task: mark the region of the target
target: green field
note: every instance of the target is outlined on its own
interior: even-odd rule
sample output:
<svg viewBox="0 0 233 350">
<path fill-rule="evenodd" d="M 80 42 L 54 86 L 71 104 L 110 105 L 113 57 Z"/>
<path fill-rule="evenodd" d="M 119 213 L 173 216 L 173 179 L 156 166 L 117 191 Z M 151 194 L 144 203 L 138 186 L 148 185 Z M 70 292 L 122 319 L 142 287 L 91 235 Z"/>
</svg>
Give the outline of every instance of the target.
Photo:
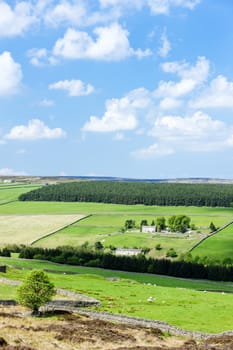
<svg viewBox="0 0 233 350">
<path fill-rule="evenodd" d="M 2 246 L 9 244 L 22 244 L 29 245 L 34 241 L 38 239 L 54 232 L 83 218 L 83 215 L 0 215 L 0 241 Z"/>
<path fill-rule="evenodd" d="M 61 245 L 79 245 L 87 241 L 92 244 L 99 240 L 106 246 L 112 245 L 118 247 L 150 247 L 152 256 L 164 256 L 167 250 L 172 247 L 179 253 L 186 252 L 209 231 L 209 225 L 211 221 L 219 227 L 231 221 L 233 217 L 233 210 L 229 208 L 183 207 L 168 207 L 133 205 L 122 205 L 95 203 L 37 202 L 17 202 L 17 195 L 27 190 L 31 190 L 30 186 L 8 185 L 0 185 L 0 230 L 1 246 L 7 243 L 32 243 L 35 239 L 42 238 L 34 245 L 48 247 L 53 247 Z M 45 269 L 56 273 L 48 272 L 51 279 L 57 287 L 76 291 L 97 298 L 102 302 L 98 310 L 165 321 L 171 324 L 187 329 L 212 333 L 232 330 L 233 318 L 233 283 L 192 280 L 147 274 L 134 273 L 55 264 L 47 262 L 0 257 L 0 263 L 10 265 L 6 274 L 0 274 L 1 277 L 19 280 L 25 279 L 26 269 Z M 197 228 L 193 233 L 187 234 L 147 234 L 138 232 L 141 220 L 146 219 L 149 224 L 159 216 L 168 217 L 180 214 L 188 215 Z M 232 232 L 230 227 L 207 239 L 193 251 L 193 255 L 206 256 L 211 250 L 213 255 L 222 258 L 232 254 Z M 15 298 L 17 287 L 6 285 L 0 281 L 0 298 L 5 299 Z M 121 233 L 121 229 L 127 219 L 135 220 L 138 228 L 128 232 Z M 155 249 L 156 244 L 161 244 L 161 251 Z M 52 231 L 58 231 L 50 236 L 44 237 Z M 153 303 L 147 300 L 153 296 Z M 78 273 L 71 275 L 67 272 L 73 272 Z M 57 271 L 63 272 L 58 275 Z"/>
<path fill-rule="evenodd" d="M 233 218 L 233 208 L 204 207 L 182 206 L 155 206 L 133 205 L 112 204 L 96 203 L 74 202 L 21 202 L 18 201 L 6 204 L 0 207 L 0 214 L 50 214 L 48 213 L 58 214 L 75 213 L 94 214 L 98 213 L 104 215 L 108 215 L 112 213 L 123 215 L 127 214 L 132 215 L 142 215 L 143 217 L 147 215 L 158 216 L 168 216 L 181 214 L 192 215 L 198 215 L 210 217 L 225 217 L 230 219 Z"/>
<path fill-rule="evenodd" d="M 122 212 L 114 211 L 114 207 L 110 206 L 108 210 L 113 209 L 107 215 L 103 212 L 95 212 L 90 216 L 56 233 L 37 242 L 35 246 L 50 247 L 55 247 L 58 245 L 80 245 L 87 241 L 92 244 L 99 240 L 106 247 L 112 246 L 126 248 L 134 247 L 141 248 L 147 248 L 151 249 L 150 255 L 157 256 L 166 256 L 167 251 L 171 248 L 174 248 L 178 254 L 186 252 L 203 237 L 203 234 L 209 233 L 209 225 L 212 220 L 216 226 L 222 226 L 232 218 L 227 212 L 224 216 L 221 211 L 218 215 L 205 214 L 189 214 L 192 222 L 199 229 L 190 234 L 170 234 L 166 233 L 156 234 L 141 233 L 139 229 L 141 220 L 146 219 L 149 224 L 156 219 L 157 215 L 151 214 L 152 208 L 156 212 L 163 210 L 163 214 L 167 221 L 170 211 L 169 207 L 149 207 L 140 208 L 148 212 L 144 215 L 137 212 L 138 208 L 135 208 L 136 213 L 132 213 L 132 206 L 121 206 Z M 129 232 L 121 233 L 121 229 L 124 225 L 125 221 L 129 219 L 135 220 L 138 229 Z M 174 214 L 182 211 L 186 214 L 187 207 L 177 207 L 172 209 Z M 161 244 L 162 250 L 155 250 L 156 244 Z M 80 207 L 81 212 L 84 208 Z"/>
<path fill-rule="evenodd" d="M 192 250 L 192 254 L 193 256 L 197 255 L 201 257 L 204 257 L 208 255 L 208 257 L 217 259 L 222 260 L 229 258 L 233 259 L 233 223 L 216 234 L 207 238 L 207 239 L 200 243 L 196 248 Z"/>
<path fill-rule="evenodd" d="M 107 278 L 113 277 L 117 277 L 125 279 L 130 279 L 138 282 L 144 284 L 154 284 L 165 287 L 178 288 L 184 288 L 198 290 L 221 290 L 233 292 L 233 282 L 229 282 L 198 280 L 192 280 L 181 278 L 176 278 L 174 277 L 157 275 L 145 273 L 137 273 L 104 269 L 98 268 L 80 266 L 76 266 L 61 264 L 54 263 L 47 261 L 22 259 L 14 258 L 0 257 L 0 263 L 14 268 L 26 270 L 29 269 L 43 269 L 56 272 L 58 271 L 70 273 L 69 272 L 81 274 L 89 274 L 101 276 Z M 12 278 L 18 278 L 17 272 L 19 271 L 15 270 L 16 275 Z"/>
<path fill-rule="evenodd" d="M 101 241 L 104 246 L 149 248 L 151 250 L 150 255 L 159 257 L 166 256 L 167 251 L 173 247 L 178 254 L 186 252 L 204 236 L 209 233 L 209 226 L 211 221 L 219 228 L 231 220 L 233 216 L 233 210 L 229 208 L 185 207 L 172 207 L 133 205 L 123 205 L 96 203 L 43 202 L 18 202 L 17 199 L 18 194 L 32 189 L 32 185 L 12 184 L 0 184 L 0 191 L 0 230 L 1 246 L 10 243 L 19 243 L 29 244 L 41 237 L 43 238 L 35 243 L 36 246 L 49 247 L 53 247 L 65 245 L 80 245 L 87 241 L 92 245 L 97 241 Z M 149 224 L 159 216 L 163 216 L 167 219 L 172 215 L 177 215 L 184 214 L 190 216 L 192 224 L 198 229 L 191 234 L 143 234 L 139 232 L 140 221 L 146 219 Z M 136 221 L 137 229 L 130 232 L 121 233 L 121 229 L 128 218 Z M 70 222 L 62 221 L 67 215 L 79 217 L 92 214 L 88 217 L 67 227 L 64 226 L 76 220 L 71 219 Z M 162 250 L 155 250 L 156 244 L 161 244 Z M 47 237 L 47 233 L 57 231 L 55 234 Z"/>
<path fill-rule="evenodd" d="M 36 185 L 26 184 L 12 183 L 14 184 L 4 184 L 0 183 L 0 205 L 3 204 L 13 201 L 15 201 L 17 200 L 19 195 L 26 192 L 39 188 L 41 186 Z"/>
<path fill-rule="evenodd" d="M 233 283 L 218 283 L 203 281 L 190 281 L 181 279 L 150 275 L 117 272 L 108 270 L 92 269 L 51 264 L 34 261 L 25 261 L 13 259 L 1 259 L 2 262 L 8 261 L 13 265 L 18 261 L 18 267 L 36 267 L 54 269 L 65 269 L 79 272 L 79 275 L 57 274 L 49 273 L 50 278 L 57 287 L 71 290 L 91 296 L 101 301 L 101 307 L 95 308 L 99 311 L 106 311 L 121 314 L 165 321 L 169 323 L 186 329 L 213 333 L 232 329 L 233 319 L 232 309 L 233 307 L 233 294 L 200 291 L 189 288 L 202 289 L 204 287 L 215 290 L 229 288 L 233 291 Z M 13 269 L 9 269 L 7 274 L 0 274 L 1 276 L 17 280 L 22 280 L 25 276 L 25 270 Z M 4 285 L 0 290 L 0 296 L 8 298 L 7 290 Z M 10 294 L 13 298 L 17 287 L 10 287 Z M 148 301 L 149 297 L 153 297 L 153 302 Z"/>
</svg>

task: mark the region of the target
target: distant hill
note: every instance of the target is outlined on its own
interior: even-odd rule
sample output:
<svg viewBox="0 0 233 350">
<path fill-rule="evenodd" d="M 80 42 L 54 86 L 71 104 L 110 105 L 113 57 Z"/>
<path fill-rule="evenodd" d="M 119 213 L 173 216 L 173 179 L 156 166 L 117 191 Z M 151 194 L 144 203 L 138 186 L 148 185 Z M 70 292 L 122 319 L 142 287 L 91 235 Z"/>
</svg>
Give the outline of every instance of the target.
<svg viewBox="0 0 233 350">
<path fill-rule="evenodd" d="M 226 184 L 233 184 L 233 179 L 229 179 L 207 178 L 201 177 L 179 178 L 163 178 L 159 179 L 151 178 L 130 178 L 124 177 L 102 176 L 43 176 L 30 176 L 27 175 L 23 176 L 0 176 L 0 182 L 9 181 L 11 180 L 15 182 L 23 182 L 40 183 L 44 184 L 45 183 L 55 183 L 75 181 L 100 181 L 123 182 L 133 182 L 154 183 L 203 183 Z"/>
</svg>

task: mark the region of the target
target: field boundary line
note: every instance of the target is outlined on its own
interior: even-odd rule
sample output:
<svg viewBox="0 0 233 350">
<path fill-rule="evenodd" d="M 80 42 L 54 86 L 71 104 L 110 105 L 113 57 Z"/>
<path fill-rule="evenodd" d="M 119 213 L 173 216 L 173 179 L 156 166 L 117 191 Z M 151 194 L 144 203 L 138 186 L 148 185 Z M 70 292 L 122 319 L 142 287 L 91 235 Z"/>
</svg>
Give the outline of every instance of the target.
<svg viewBox="0 0 233 350">
<path fill-rule="evenodd" d="M 60 228 L 46 234 L 32 241 L 29 245 L 31 245 L 31 246 L 41 240 L 48 237 L 53 235 L 66 228 L 74 224 L 91 216 L 93 215 L 91 214 L 87 214 L 89 215 L 86 215 L 81 218 L 75 220 L 61 227 Z"/>
<path fill-rule="evenodd" d="M 192 247 L 191 248 L 189 251 L 188 249 L 188 253 L 191 252 L 204 241 L 209 238 L 215 235 L 220 232 L 227 227 L 233 224 L 233 218 L 231 221 L 226 224 L 210 234 L 203 238 Z"/>
<path fill-rule="evenodd" d="M 0 202 L 0 205 L 4 205 L 9 204 L 14 202 L 18 202 L 18 200 L 9 200 L 11 201 L 4 202 Z"/>
</svg>

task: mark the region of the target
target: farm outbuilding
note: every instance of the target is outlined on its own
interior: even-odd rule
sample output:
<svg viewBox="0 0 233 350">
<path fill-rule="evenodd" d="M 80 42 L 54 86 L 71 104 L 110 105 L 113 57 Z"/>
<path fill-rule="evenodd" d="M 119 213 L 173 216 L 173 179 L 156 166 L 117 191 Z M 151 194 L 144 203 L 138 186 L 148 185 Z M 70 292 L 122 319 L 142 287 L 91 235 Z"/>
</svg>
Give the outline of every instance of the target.
<svg viewBox="0 0 233 350">
<path fill-rule="evenodd" d="M 143 224 L 141 231 L 144 233 L 155 233 L 156 231 L 156 226 L 150 226 L 146 225 L 144 226 Z"/>
<path fill-rule="evenodd" d="M 118 248 L 115 250 L 115 254 L 117 255 L 132 256 L 137 255 L 143 252 L 142 251 L 141 249 L 125 248 Z"/>
</svg>

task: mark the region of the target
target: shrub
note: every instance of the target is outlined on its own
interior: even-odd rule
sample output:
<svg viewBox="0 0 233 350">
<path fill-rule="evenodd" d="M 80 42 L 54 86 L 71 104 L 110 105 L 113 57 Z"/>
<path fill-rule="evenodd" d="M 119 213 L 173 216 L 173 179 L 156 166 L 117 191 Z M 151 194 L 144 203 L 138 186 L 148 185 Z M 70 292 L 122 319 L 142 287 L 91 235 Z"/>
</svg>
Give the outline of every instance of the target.
<svg viewBox="0 0 233 350">
<path fill-rule="evenodd" d="M 173 249 L 175 248 L 170 248 L 167 252 L 166 257 L 171 257 L 172 258 L 177 257 L 177 254 L 175 250 Z"/>
</svg>

